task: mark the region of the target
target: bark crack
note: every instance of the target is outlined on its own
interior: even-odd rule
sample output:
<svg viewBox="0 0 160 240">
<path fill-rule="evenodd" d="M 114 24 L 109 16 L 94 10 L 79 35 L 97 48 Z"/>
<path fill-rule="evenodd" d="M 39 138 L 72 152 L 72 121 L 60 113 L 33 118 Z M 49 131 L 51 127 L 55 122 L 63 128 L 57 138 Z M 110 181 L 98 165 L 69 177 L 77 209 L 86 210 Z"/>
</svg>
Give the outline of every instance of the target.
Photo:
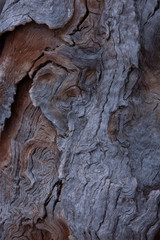
<svg viewBox="0 0 160 240">
<path fill-rule="evenodd" d="M 86 12 L 84 16 L 77 25 L 77 28 L 76 29 L 72 31 L 73 32 L 69 34 L 70 36 L 74 35 L 77 31 L 80 31 L 80 27 L 87 18 L 89 15 L 89 10 L 87 4 L 87 0 L 85 0 Z"/>
<path fill-rule="evenodd" d="M 156 13 L 159 9 L 160 5 L 159 0 L 157 0 L 157 4 L 156 4 L 154 9 L 152 13 L 150 13 L 146 21 L 147 22 L 145 22 L 143 27 L 147 24 L 150 19 L 153 18 Z"/>
<path fill-rule="evenodd" d="M 14 5 L 18 3 L 20 0 L 14 0 L 14 2 L 11 2 L 5 10 L 4 13 L 10 8 Z M 6 0 L 0 2 L 3 2 L 1 4 L 5 4 Z M 4 6 L 5 5 L 3 5 L 3 6 Z"/>
<path fill-rule="evenodd" d="M 62 185 L 63 185 L 61 180 L 59 179 L 52 187 L 52 189 L 51 189 L 49 194 L 44 203 L 45 213 L 44 220 L 47 216 L 47 210 L 46 208 L 49 203 L 51 200 L 53 196 L 53 192 L 55 188 L 56 186 L 57 188 L 57 194 L 55 202 L 54 202 L 52 210 L 53 212 L 54 213 L 56 206 L 57 203 L 60 202 L 60 197 L 62 189 Z"/>
<path fill-rule="evenodd" d="M 13 103 L 11 105 L 11 114 L 10 118 L 6 119 L 5 122 L 3 130 L 1 134 L 0 141 L 0 150 L 1 148 L 0 155 L 1 162 L 0 164 L 2 164 L 2 162 L 7 162 L 5 161 L 9 160 L 9 148 L 10 150 L 12 140 L 15 138 L 22 121 L 23 113 L 28 105 L 29 103 L 29 89 L 31 88 L 32 80 L 26 74 L 26 77 L 21 80 L 17 85 L 17 88 Z"/>
<path fill-rule="evenodd" d="M 99 230 L 100 232 L 101 227 L 105 221 L 105 220 L 107 213 L 107 208 L 108 202 L 106 201 L 104 214 L 103 215 L 102 220 L 99 224 L 98 230 L 96 231 L 96 235 L 98 235 Z M 109 182 L 108 191 L 109 194 L 110 185 L 111 187 L 111 182 Z"/>
<path fill-rule="evenodd" d="M 53 206 L 53 213 L 54 213 L 56 206 L 57 203 L 60 202 L 60 197 L 62 189 L 63 184 L 62 186 L 62 180 L 59 179 L 57 183 L 57 198 Z"/>
</svg>

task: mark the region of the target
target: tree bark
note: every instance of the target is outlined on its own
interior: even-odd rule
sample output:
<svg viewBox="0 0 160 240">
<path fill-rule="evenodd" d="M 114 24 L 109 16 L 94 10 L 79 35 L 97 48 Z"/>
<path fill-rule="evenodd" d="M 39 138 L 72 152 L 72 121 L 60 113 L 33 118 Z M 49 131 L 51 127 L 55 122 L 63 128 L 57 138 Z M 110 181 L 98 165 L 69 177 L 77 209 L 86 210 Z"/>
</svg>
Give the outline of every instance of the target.
<svg viewBox="0 0 160 240">
<path fill-rule="evenodd" d="M 8 0 L 0 2 L 0 134 L 0 239 L 5 240 L 103 240 L 160 240 L 160 105 L 160 63 L 160 4 L 158 0 L 45 0 Z"/>
</svg>

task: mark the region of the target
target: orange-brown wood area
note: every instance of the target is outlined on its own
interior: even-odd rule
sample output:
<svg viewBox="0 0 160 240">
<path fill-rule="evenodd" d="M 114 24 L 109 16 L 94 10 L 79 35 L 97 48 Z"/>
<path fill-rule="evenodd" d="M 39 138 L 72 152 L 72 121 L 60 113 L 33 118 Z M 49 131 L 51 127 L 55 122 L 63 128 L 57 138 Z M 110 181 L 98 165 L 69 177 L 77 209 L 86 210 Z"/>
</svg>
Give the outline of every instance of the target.
<svg viewBox="0 0 160 240">
<path fill-rule="evenodd" d="M 8 33 L 0 60 L 0 64 L 2 73 L 2 76 L 8 84 L 14 83 L 18 83 L 22 78 L 26 76 L 33 64 L 38 58 L 42 56 L 43 52 L 46 48 L 55 48 L 60 43 L 60 39 L 56 38 L 54 32 L 48 29 L 48 27 L 44 25 L 39 25 L 32 23 L 26 24 L 28 25 L 18 27 L 12 32 Z"/>
<path fill-rule="evenodd" d="M 17 28 L 14 32 L 8 33 L 1 56 L 0 61 L 1 77 L 1 81 L 2 85 L 0 89 L 2 93 L 0 100 L 1 104 L 7 102 L 7 94 L 4 93 L 11 85 L 15 85 L 16 91 L 11 109 L 11 114 L 10 118 L 6 120 L 4 128 L 1 134 L 0 147 L 0 160 L 2 166 L 11 159 L 12 153 L 11 148 L 12 142 L 16 137 L 20 127 L 23 126 L 23 120 L 25 112 L 30 102 L 29 91 L 31 87 L 32 83 L 31 79 L 28 77 L 28 73 L 32 66 L 35 62 L 37 58 L 43 56 L 43 51 L 48 47 L 52 47 L 56 46 L 56 39 L 53 32 L 49 30 L 46 26 L 39 26 L 35 24 L 30 24 L 23 27 Z M 30 130 L 26 129 L 27 133 Z M 4 87 L 2 86 L 4 81 Z"/>
<path fill-rule="evenodd" d="M 19 207 L 19 209 L 24 208 L 29 212 L 34 220 L 34 224 L 26 220 L 22 223 L 15 221 L 10 225 L 11 233 L 8 231 L 9 238 L 15 237 L 26 236 L 33 240 L 40 239 L 62 239 L 60 240 L 68 239 L 69 234 L 69 230 L 65 222 L 62 218 L 48 218 L 45 213 L 52 191 L 52 188 L 59 184 L 58 179 L 58 174 L 59 160 L 61 154 L 57 148 L 56 141 L 56 131 L 52 123 L 44 116 L 39 107 L 34 107 L 31 100 L 29 93 L 33 81 L 28 74 L 35 63 L 43 56 L 46 49 L 56 48 L 57 44 L 57 39 L 52 31 L 45 26 L 40 26 L 36 24 L 30 24 L 18 28 L 14 31 L 6 35 L 4 46 L 0 59 L 1 79 L 0 89 L 1 93 L 0 99 L 1 105 L 8 101 L 5 92 L 11 86 L 15 86 L 15 92 L 14 97 L 10 106 L 11 113 L 9 118 L 6 118 L 3 129 L 1 133 L 0 144 L 0 176 L 1 178 L 0 187 L 4 194 L 2 197 L 4 202 L 10 205 L 14 208 Z M 36 199 L 39 194 L 38 201 Z M 13 185 L 16 184 L 16 189 Z M 19 229 L 18 225 L 22 226 Z"/>
</svg>

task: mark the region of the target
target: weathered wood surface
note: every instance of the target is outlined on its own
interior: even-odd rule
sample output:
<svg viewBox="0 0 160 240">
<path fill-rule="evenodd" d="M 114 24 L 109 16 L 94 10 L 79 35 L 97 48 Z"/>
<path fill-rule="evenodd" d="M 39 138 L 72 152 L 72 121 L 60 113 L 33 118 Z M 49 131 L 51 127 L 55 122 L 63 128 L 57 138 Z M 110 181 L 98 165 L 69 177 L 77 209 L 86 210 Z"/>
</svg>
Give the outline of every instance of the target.
<svg viewBox="0 0 160 240">
<path fill-rule="evenodd" d="M 52 240 L 76 239 L 81 240 L 156 240 L 160 239 L 160 115 L 160 70 L 160 9 L 158 0 L 103 0 L 9 0 L 0 2 L 1 15 L 0 15 L 0 134 L 0 240 Z"/>
</svg>

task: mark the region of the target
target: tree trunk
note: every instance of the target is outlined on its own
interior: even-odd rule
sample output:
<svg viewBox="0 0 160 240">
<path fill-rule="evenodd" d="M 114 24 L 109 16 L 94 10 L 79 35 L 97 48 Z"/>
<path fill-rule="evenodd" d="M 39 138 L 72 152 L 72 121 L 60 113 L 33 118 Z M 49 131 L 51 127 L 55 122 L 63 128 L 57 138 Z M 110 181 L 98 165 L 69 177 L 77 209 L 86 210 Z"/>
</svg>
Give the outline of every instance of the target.
<svg viewBox="0 0 160 240">
<path fill-rule="evenodd" d="M 160 239 L 160 117 L 160 9 L 158 0 L 36 0 L 8 0 L 0 2 L 1 15 L 0 15 L 0 135 L 0 239 L 5 240 L 112 240 L 156 240 Z"/>
</svg>

